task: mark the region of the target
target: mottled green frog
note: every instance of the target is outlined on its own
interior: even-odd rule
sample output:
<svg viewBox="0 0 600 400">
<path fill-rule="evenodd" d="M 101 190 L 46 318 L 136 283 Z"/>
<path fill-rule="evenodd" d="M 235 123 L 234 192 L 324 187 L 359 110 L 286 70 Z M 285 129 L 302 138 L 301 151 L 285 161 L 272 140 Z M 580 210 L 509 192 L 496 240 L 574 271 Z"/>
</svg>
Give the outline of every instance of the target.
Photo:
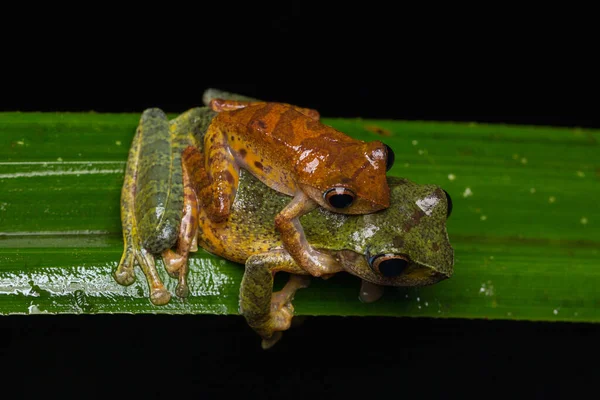
<svg viewBox="0 0 600 400">
<path fill-rule="evenodd" d="M 263 348 L 270 348 L 290 326 L 293 315 L 292 299 L 297 290 L 308 286 L 310 278 L 284 248 L 273 221 L 278 212 L 289 202 L 289 197 L 269 188 L 243 169 L 240 173 L 238 190 L 229 215 L 224 222 L 213 222 L 203 209 L 197 195 L 208 182 L 201 152 L 203 135 L 214 114 L 207 108 L 195 108 L 170 121 L 160 110 L 150 109 L 143 113 L 130 153 L 121 203 L 125 250 L 115 276 L 119 283 L 126 285 L 134 281 L 133 267 L 137 262 L 146 275 L 150 288 L 152 302 L 158 305 L 167 303 L 171 297 L 158 276 L 153 255 L 162 253 L 166 268 L 170 275 L 179 279 L 177 295 L 187 297 L 187 256 L 199 246 L 214 254 L 245 265 L 245 271 L 240 290 L 240 313 L 263 340 Z M 390 208 L 368 215 L 345 215 L 318 208 L 300 217 L 307 243 L 338 261 L 324 279 L 343 270 L 364 280 L 359 297 L 366 302 L 374 301 L 381 295 L 380 286 L 420 286 L 433 284 L 452 276 L 454 257 L 446 229 L 446 221 L 452 210 L 451 197 L 440 187 L 433 185 L 419 185 L 406 179 L 389 177 Z M 281 271 L 292 273 L 289 281 L 281 291 L 273 293 L 274 274 Z"/>
</svg>

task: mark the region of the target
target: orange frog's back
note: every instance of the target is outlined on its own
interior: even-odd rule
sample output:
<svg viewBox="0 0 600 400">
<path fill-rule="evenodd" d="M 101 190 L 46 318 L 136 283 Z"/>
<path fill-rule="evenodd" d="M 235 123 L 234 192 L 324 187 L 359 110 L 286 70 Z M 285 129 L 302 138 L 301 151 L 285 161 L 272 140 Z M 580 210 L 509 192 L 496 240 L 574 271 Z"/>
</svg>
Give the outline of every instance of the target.
<svg viewBox="0 0 600 400">
<path fill-rule="evenodd" d="M 300 188 L 321 205 L 331 209 L 324 199 L 327 192 L 333 188 L 346 188 L 356 197 L 354 203 L 346 209 L 336 211 L 352 214 L 360 214 L 377 211 L 389 206 L 389 190 L 386 178 L 388 147 L 379 141 L 369 142 L 360 141 L 320 122 L 315 111 L 292 106 L 287 103 L 251 103 L 219 113 L 213 121 L 227 137 L 230 148 L 239 162 L 264 183 L 278 191 L 292 195 Z M 219 102 L 212 103 L 213 109 L 219 110 Z"/>
</svg>

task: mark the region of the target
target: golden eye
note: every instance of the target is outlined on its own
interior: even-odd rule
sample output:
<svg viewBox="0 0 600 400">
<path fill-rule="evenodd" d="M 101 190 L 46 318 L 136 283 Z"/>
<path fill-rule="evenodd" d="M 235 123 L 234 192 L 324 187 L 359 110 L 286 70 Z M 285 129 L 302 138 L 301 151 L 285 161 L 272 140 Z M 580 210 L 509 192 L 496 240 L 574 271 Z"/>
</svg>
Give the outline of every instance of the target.
<svg viewBox="0 0 600 400">
<path fill-rule="evenodd" d="M 323 197 L 327 204 L 334 208 L 339 209 L 343 209 L 351 206 L 355 198 L 355 194 L 350 190 L 346 188 L 340 187 L 330 189 L 324 193 Z"/>
<path fill-rule="evenodd" d="M 369 265 L 373 271 L 385 277 L 392 278 L 401 275 L 409 265 L 409 259 L 406 255 L 386 254 L 381 254 L 369 258 Z"/>
</svg>

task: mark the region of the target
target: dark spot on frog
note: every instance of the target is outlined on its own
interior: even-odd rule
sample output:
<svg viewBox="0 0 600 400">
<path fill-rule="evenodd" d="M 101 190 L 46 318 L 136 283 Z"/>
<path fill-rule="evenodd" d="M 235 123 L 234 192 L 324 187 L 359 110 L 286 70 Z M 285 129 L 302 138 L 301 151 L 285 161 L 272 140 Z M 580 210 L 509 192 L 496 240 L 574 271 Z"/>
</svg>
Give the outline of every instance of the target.
<svg viewBox="0 0 600 400">
<path fill-rule="evenodd" d="M 418 209 L 415 209 L 409 219 L 403 224 L 403 228 L 406 233 L 410 232 L 410 230 L 419 224 L 421 219 L 425 214 L 422 210 Z"/>
<path fill-rule="evenodd" d="M 239 155 L 240 153 L 241 158 L 245 158 L 247 154 L 247 150 L 243 148 L 239 150 Z"/>
<path fill-rule="evenodd" d="M 431 247 L 434 252 L 436 252 L 440 250 L 440 245 L 438 243 L 434 242 Z"/>
<path fill-rule="evenodd" d="M 263 164 L 257 161 L 254 164 L 258 169 L 263 170 L 264 166 L 263 168 Z"/>
<path fill-rule="evenodd" d="M 267 125 L 264 121 L 259 119 L 252 122 L 250 126 L 255 129 L 263 131 L 267 129 Z"/>
<path fill-rule="evenodd" d="M 232 184 L 234 183 L 234 179 L 232 175 L 229 171 L 225 171 L 223 174 L 224 179 L 229 183 Z"/>
<path fill-rule="evenodd" d="M 385 137 L 391 136 L 391 131 L 381 127 L 373 125 L 369 125 L 364 127 L 366 130 L 372 133 L 376 134 L 380 136 L 387 136 Z"/>
<path fill-rule="evenodd" d="M 236 138 L 232 135 L 230 138 L 231 141 L 234 141 L 235 139 Z"/>
</svg>

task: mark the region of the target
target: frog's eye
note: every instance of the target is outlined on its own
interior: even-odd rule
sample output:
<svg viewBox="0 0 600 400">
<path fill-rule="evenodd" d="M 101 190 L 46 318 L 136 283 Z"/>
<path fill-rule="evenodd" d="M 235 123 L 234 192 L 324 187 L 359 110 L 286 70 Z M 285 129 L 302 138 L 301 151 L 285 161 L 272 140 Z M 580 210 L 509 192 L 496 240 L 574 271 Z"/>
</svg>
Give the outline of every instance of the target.
<svg viewBox="0 0 600 400">
<path fill-rule="evenodd" d="M 395 160 L 395 155 L 393 151 L 388 145 L 384 144 L 385 147 L 387 152 L 386 165 L 386 172 L 390 170 L 394 164 Z"/>
<path fill-rule="evenodd" d="M 396 277 L 402 274 L 409 264 L 408 256 L 392 254 L 381 254 L 369 258 L 369 265 L 373 271 L 385 277 L 392 278 Z"/>
<path fill-rule="evenodd" d="M 346 188 L 341 187 L 337 187 L 327 190 L 324 194 L 324 201 L 332 207 L 338 209 L 343 209 L 349 207 L 353 202 L 355 198 L 355 194 L 350 190 Z"/>
<path fill-rule="evenodd" d="M 452 200 L 450 195 L 449 194 L 449 193 L 444 190 L 444 192 L 446 196 L 448 206 L 447 207 L 447 218 L 449 218 L 452 212 L 453 206 Z"/>
</svg>

